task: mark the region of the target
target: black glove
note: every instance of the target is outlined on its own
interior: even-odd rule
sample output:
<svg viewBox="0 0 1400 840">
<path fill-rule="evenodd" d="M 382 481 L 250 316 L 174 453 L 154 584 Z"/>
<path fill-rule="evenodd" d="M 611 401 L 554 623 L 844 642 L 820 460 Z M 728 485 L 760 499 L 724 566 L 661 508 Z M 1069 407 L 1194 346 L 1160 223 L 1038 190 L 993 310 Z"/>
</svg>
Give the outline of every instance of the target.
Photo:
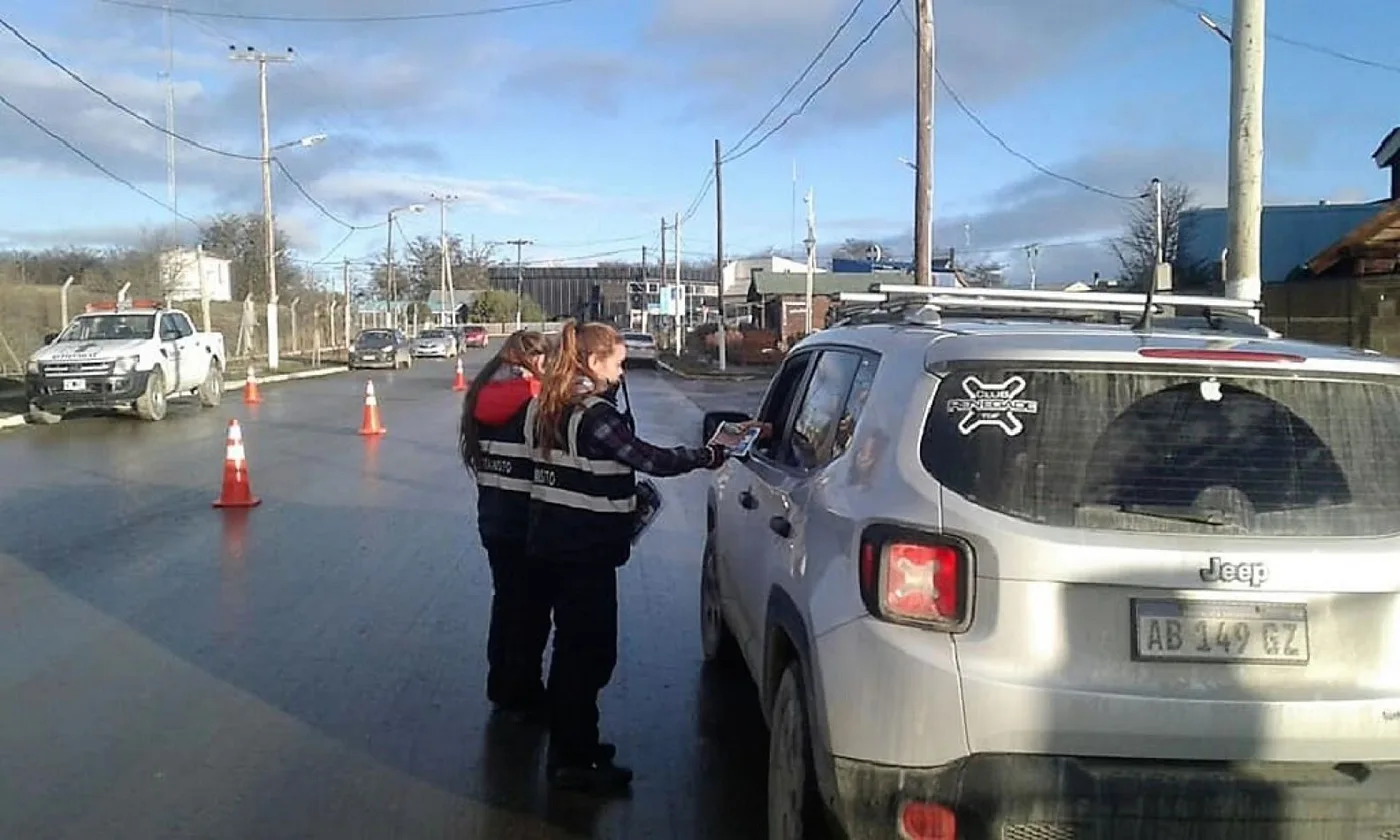
<svg viewBox="0 0 1400 840">
<path fill-rule="evenodd" d="M 710 460 L 705 466 L 709 469 L 718 469 L 728 458 L 730 453 L 727 448 L 719 444 L 708 444 L 706 448 L 710 451 Z"/>
</svg>

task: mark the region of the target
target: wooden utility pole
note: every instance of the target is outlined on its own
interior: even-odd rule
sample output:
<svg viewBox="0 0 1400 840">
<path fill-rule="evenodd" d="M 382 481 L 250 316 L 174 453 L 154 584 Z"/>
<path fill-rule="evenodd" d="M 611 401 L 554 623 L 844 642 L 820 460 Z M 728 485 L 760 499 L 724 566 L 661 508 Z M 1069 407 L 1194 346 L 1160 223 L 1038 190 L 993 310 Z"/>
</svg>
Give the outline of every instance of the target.
<svg viewBox="0 0 1400 840">
<path fill-rule="evenodd" d="M 349 258 L 344 258 L 342 268 L 342 281 L 345 307 L 343 328 L 345 345 L 348 353 L 351 342 L 351 304 L 350 271 Z"/>
<path fill-rule="evenodd" d="M 935 62 L 933 0 L 915 0 L 917 21 L 916 120 L 916 178 L 914 248 L 915 284 L 932 286 L 933 170 L 933 122 Z"/>
<path fill-rule="evenodd" d="M 722 165 L 720 140 L 716 139 L 714 145 L 714 170 L 716 205 L 716 281 L 718 300 L 719 319 L 717 335 L 718 343 L 718 366 L 721 371 L 727 370 L 727 346 L 724 299 L 724 257 L 723 234 Z"/>
</svg>

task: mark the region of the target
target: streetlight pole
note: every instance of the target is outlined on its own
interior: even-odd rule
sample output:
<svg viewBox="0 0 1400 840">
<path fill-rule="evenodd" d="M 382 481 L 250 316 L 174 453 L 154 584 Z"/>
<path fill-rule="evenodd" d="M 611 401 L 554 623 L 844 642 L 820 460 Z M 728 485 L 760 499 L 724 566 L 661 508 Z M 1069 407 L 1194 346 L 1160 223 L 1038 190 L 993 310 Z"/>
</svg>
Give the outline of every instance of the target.
<svg viewBox="0 0 1400 840">
<path fill-rule="evenodd" d="M 402 212 L 420 213 L 425 209 L 423 204 L 412 204 L 390 209 L 387 214 L 386 219 L 387 240 L 386 245 L 386 281 L 388 296 L 388 313 L 391 328 L 398 328 L 398 314 L 396 309 L 397 293 L 394 271 L 393 231 L 396 215 Z"/>
<path fill-rule="evenodd" d="M 523 302 L 523 283 L 522 250 L 523 246 L 533 244 L 532 240 L 524 239 L 507 240 L 507 244 L 514 245 L 517 250 L 517 259 L 516 263 L 517 271 L 517 302 L 515 323 L 517 332 L 522 328 Z"/>
<path fill-rule="evenodd" d="M 276 282 L 275 226 L 274 222 L 271 187 L 271 150 L 269 138 L 268 100 L 267 91 L 267 63 L 290 63 L 294 57 L 294 50 L 289 47 L 285 55 L 270 55 L 247 47 L 244 53 L 236 52 L 234 47 L 230 46 L 230 57 L 234 60 L 255 62 L 258 67 L 259 87 L 262 185 L 263 210 L 265 231 L 266 269 L 269 296 L 267 308 L 268 354 L 268 369 L 275 371 L 279 368 L 278 296 Z"/>
</svg>

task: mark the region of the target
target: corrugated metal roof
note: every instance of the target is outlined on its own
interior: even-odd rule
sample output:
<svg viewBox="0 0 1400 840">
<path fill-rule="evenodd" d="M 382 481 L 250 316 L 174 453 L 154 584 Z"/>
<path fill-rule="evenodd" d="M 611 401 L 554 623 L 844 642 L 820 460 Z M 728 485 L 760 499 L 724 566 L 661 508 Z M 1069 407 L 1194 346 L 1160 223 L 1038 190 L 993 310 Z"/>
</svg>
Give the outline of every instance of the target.
<svg viewBox="0 0 1400 840">
<path fill-rule="evenodd" d="M 1388 202 L 1384 200 L 1369 203 L 1265 206 L 1261 220 L 1261 281 L 1266 284 L 1283 283 L 1294 269 L 1298 268 L 1381 210 Z M 1181 258 L 1187 262 L 1217 264 L 1228 241 L 1226 208 L 1200 208 L 1182 212 Z"/>
</svg>

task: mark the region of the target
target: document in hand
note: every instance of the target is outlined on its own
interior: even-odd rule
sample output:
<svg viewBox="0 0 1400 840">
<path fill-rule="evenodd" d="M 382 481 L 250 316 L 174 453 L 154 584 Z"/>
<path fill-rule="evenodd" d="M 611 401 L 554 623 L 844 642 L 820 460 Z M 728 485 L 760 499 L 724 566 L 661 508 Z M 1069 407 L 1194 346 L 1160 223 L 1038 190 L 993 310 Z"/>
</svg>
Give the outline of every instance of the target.
<svg viewBox="0 0 1400 840">
<path fill-rule="evenodd" d="M 634 546 L 643 534 L 660 513 L 662 506 L 662 496 L 654 483 L 647 479 L 642 479 L 637 482 L 636 495 L 636 507 L 632 538 Z"/>
<path fill-rule="evenodd" d="M 750 449 L 761 433 L 761 426 L 755 425 L 746 428 L 742 425 L 730 422 L 720 424 L 707 444 L 717 444 L 727 449 L 732 457 L 737 457 L 741 458 L 747 456 Z"/>
</svg>

